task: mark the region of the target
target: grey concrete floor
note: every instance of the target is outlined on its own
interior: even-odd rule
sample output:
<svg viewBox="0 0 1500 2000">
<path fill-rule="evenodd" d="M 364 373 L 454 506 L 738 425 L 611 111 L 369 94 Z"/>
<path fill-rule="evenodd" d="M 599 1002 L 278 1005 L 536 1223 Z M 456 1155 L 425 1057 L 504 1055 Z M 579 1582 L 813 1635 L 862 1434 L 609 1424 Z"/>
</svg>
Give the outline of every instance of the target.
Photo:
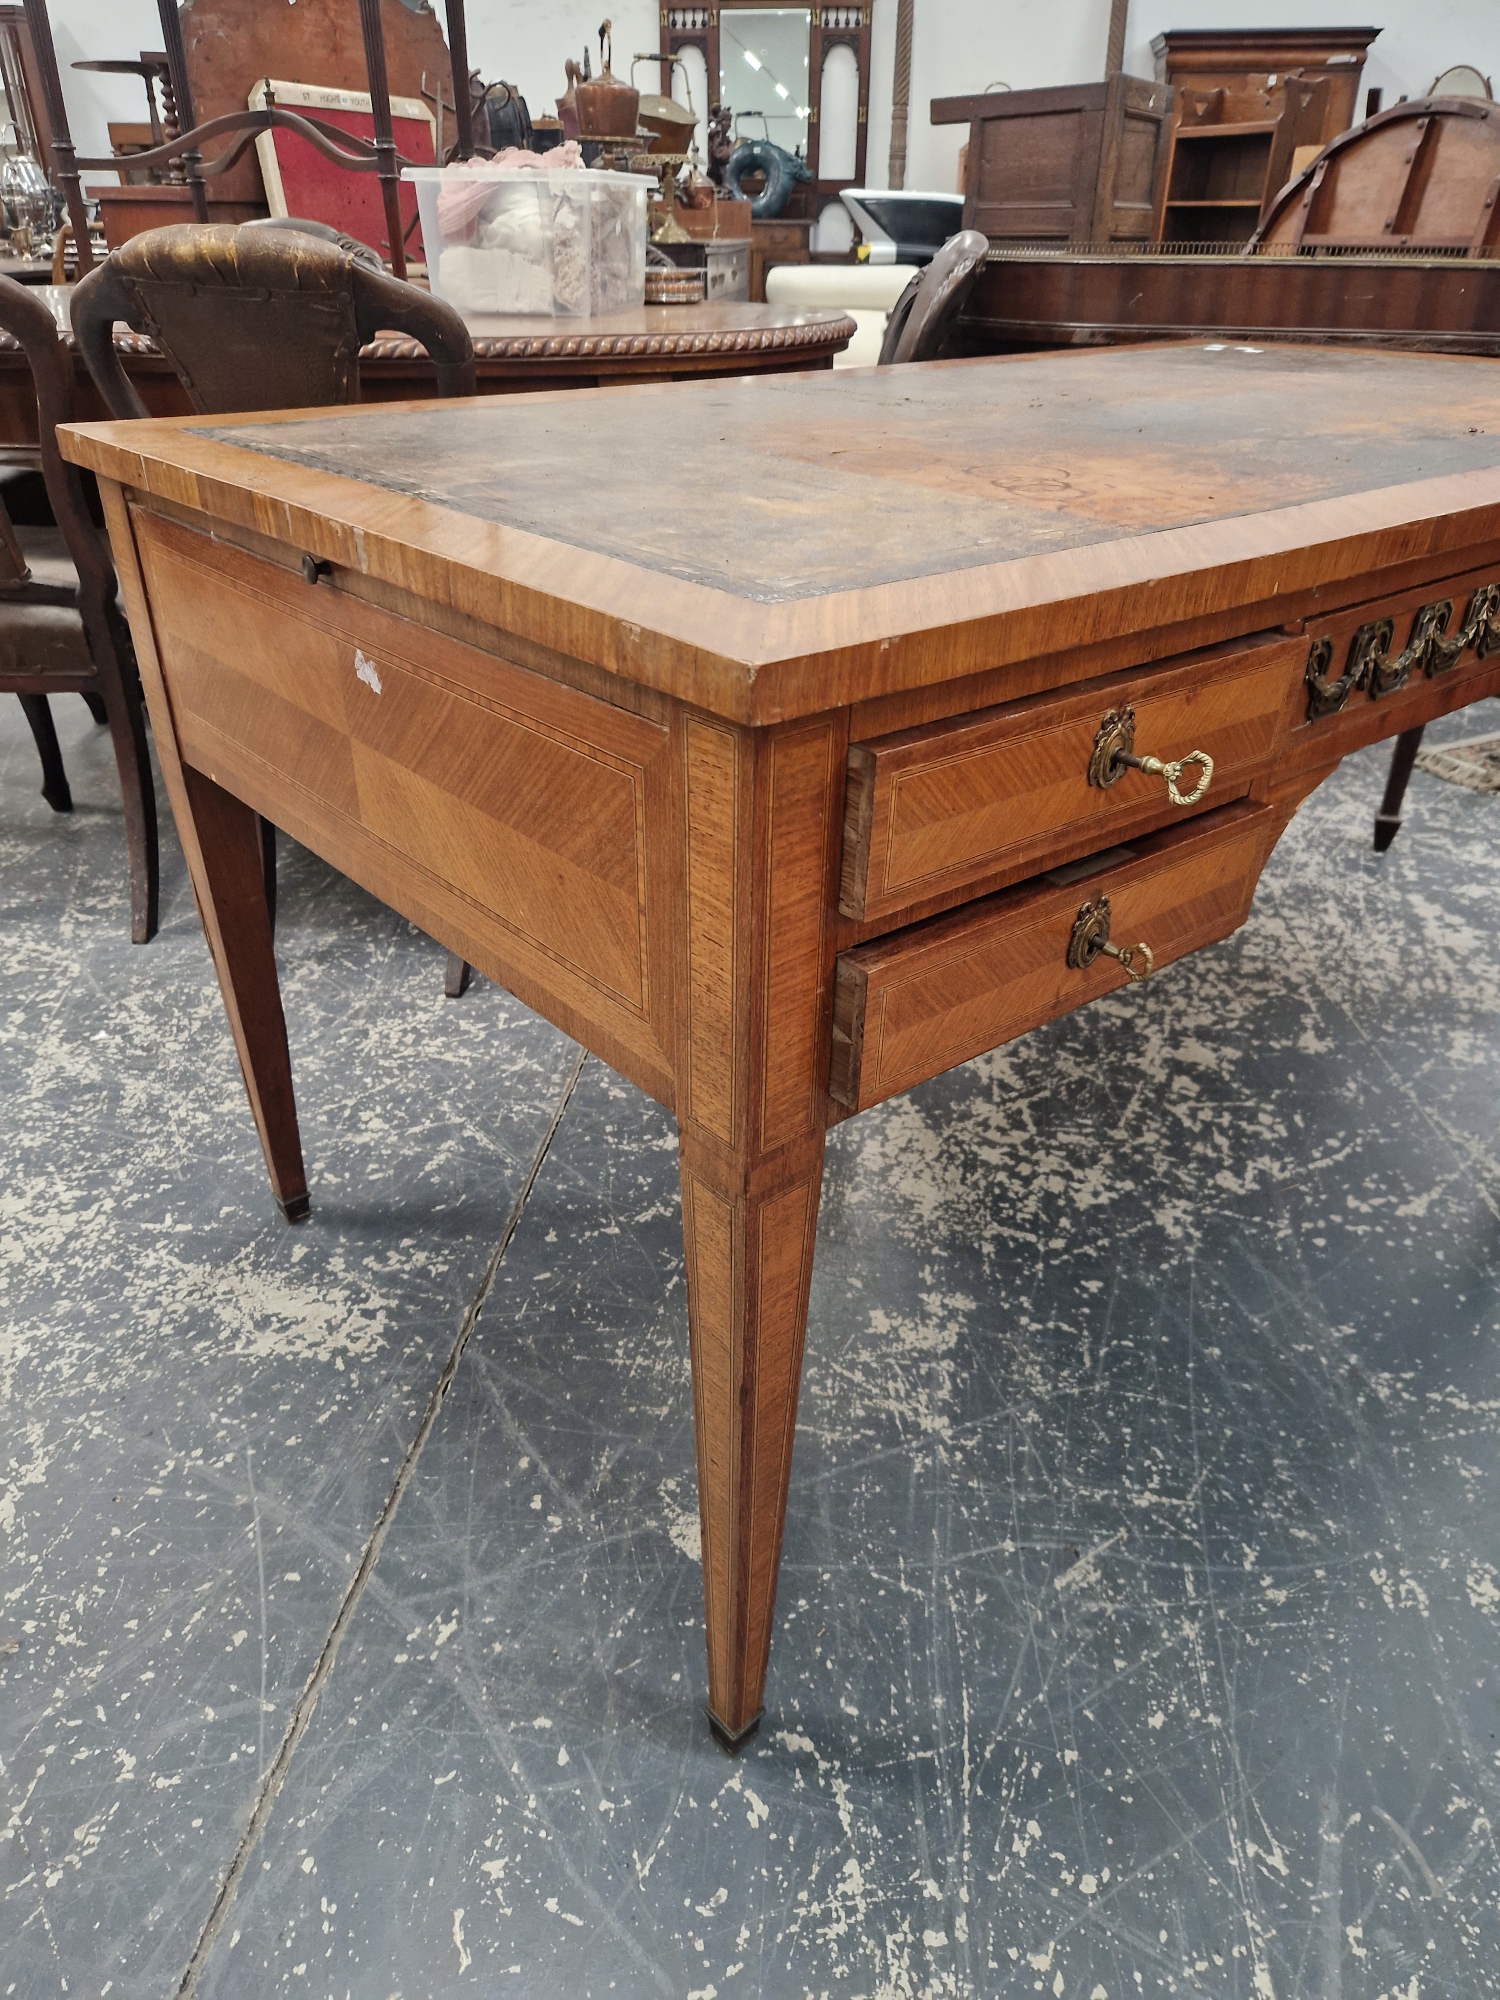
<svg viewBox="0 0 1500 2000">
<path fill-rule="evenodd" d="M 1494 801 L 1418 775 L 1408 824 L 1385 859 L 1368 850 L 1384 755 L 1355 758 L 1298 815 L 1236 939 L 841 1128 L 830 1146 L 765 1727 L 734 1763 L 708 1737 L 674 1133 L 663 1113 L 488 984 L 444 1003 L 437 948 L 306 854 L 285 854 L 279 945 L 315 1212 L 290 1232 L 272 1207 L 181 862 L 168 830 L 163 934 L 129 946 L 118 803 L 106 739 L 72 700 L 59 713 L 78 812 L 49 814 L 16 703 L 0 703 L 0 1819 L 0 1994 L 204 1996 L 653 1995 L 1214 1995 L 1361 2000 L 1500 1994 L 1500 1384 L 1500 1027 Z M 1448 738 L 1500 727 L 1494 706 L 1444 724 Z"/>
</svg>

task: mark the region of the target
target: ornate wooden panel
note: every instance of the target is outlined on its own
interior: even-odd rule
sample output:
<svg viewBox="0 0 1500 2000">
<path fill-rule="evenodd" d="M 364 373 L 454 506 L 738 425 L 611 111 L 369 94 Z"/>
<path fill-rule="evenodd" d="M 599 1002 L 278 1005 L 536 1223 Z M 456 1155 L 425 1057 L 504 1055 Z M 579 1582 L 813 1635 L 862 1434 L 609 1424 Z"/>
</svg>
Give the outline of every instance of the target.
<svg viewBox="0 0 1500 2000">
<path fill-rule="evenodd" d="M 1293 754 L 1315 742 L 1323 756 L 1336 756 L 1410 727 L 1462 701 L 1480 699 L 1480 684 L 1500 676 L 1500 551 L 1489 564 L 1451 578 L 1382 596 L 1308 622 L 1301 640 L 1301 670 Z"/>
</svg>

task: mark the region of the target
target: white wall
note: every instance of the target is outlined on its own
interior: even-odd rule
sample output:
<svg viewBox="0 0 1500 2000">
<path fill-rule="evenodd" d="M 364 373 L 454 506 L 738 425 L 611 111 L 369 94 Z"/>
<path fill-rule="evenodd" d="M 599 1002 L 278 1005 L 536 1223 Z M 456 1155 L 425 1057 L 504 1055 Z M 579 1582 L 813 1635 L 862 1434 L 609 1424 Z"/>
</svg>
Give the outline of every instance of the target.
<svg viewBox="0 0 1500 2000">
<path fill-rule="evenodd" d="M 50 0 L 49 12 L 72 136 L 79 153 L 103 155 L 110 151 L 106 124 L 111 120 L 140 123 L 146 120 L 144 87 L 137 79 L 78 73 L 70 67 L 75 58 L 135 57 L 142 49 L 159 49 L 162 41 L 159 13 L 150 0 Z"/>
<path fill-rule="evenodd" d="M 1021 88 L 1086 81 L 1102 76 L 1109 0 L 916 0 L 906 186 L 953 189 L 965 127 L 931 127 L 927 110 L 932 97 L 979 91 L 996 79 Z M 1401 94 L 1419 95 L 1442 67 L 1468 60 L 1500 83 L 1500 0 L 1224 0 L 1132 0 L 1125 67 L 1147 78 L 1154 73 L 1150 39 L 1168 28 L 1380 24 L 1382 29 L 1365 69 L 1361 87 L 1380 85 L 1389 105 Z M 134 80 L 85 75 L 69 68 L 74 57 L 122 56 L 161 45 L 159 19 L 152 0 L 51 0 L 51 14 L 74 136 L 81 152 L 107 152 L 106 122 L 144 118 L 144 96 Z M 469 0 L 467 15 L 471 59 L 489 80 L 501 76 L 519 85 L 535 115 L 550 111 L 564 83 L 563 60 L 595 42 L 602 0 Z M 872 85 L 867 178 L 873 186 L 886 184 L 896 0 L 874 0 Z M 613 0 L 615 69 L 625 75 L 632 54 L 659 46 L 659 8 L 650 0 Z M 637 78 L 644 89 L 655 90 L 657 70 L 643 65 Z M 258 0 L 265 7 L 295 4 L 295 0 Z"/>
<path fill-rule="evenodd" d="M 1090 80 L 1102 73 L 1110 0 L 946 0 L 915 0 L 905 186 L 951 190 L 957 187 L 957 153 L 967 134 L 967 126 L 932 127 L 927 119 L 933 97 L 980 92 L 997 80 L 1019 89 Z M 871 186 L 887 185 L 895 0 L 875 0 L 874 42 L 889 52 L 875 58 L 879 97 L 871 106 L 867 177 Z"/>
<path fill-rule="evenodd" d="M 585 44 L 590 47 L 594 69 L 598 68 L 597 26 L 606 15 L 612 20 L 613 70 L 622 78 L 629 78 L 631 57 L 660 47 L 659 7 L 648 0 L 618 0 L 612 5 L 596 0 L 467 0 L 466 17 L 471 65 L 479 67 L 487 82 L 501 77 L 519 86 L 533 116 L 555 115 L 555 100 L 565 89 L 564 59 L 580 60 Z M 645 93 L 662 90 L 660 65 L 641 64 L 634 79 Z M 440 21 L 445 18 L 440 0 L 436 9 Z"/>
<path fill-rule="evenodd" d="M 999 79 L 1017 89 L 1095 80 L 1102 77 L 1109 11 L 1108 0 L 916 0 L 906 186 L 951 190 L 957 186 L 957 155 L 968 128 L 930 126 L 927 114 L 932 97 L 977 92 Z M 1151 38 L 1171 28 L 1381 26 L 1361 78 L 1361 109 L 1365 87 L 1380 86 L 1388 106 L 1400 95 L 1419 96 L 1443 68 L 1460 61 L 1473 63 L 1500 88 L 1500 0 L 1291 0 L 1131 0 L 1124 66 L 1141 77 L 1154 77 Z M 874 47 L 868 171 L 871 185 L 887 184 L 895 0 L 874 0 Z"/>
</svg>

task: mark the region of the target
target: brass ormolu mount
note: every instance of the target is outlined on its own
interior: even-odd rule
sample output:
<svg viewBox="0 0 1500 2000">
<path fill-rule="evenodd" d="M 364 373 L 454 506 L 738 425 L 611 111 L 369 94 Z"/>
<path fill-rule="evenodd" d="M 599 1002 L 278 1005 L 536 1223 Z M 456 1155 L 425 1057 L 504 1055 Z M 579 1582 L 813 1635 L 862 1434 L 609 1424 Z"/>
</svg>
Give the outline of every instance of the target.
<svg viewBox="0 0 1500 2000">
<path fill-rule="evenodd" d="M 1344 672 L 1334 680 L 1327 676 L 1333 653 L 1333 640 L 1327 636 L 1313 640 L 1304 674 L 1309 697 L 1306 717 L 1312 722 L 1339 712 L 1356 689 L 1364 688 L 1373 700 L 1397 692 L 1418 669 L 1430 677 L 1452 668 L 1471 645 L 1480 659 L 1500 649 L 1500 583 L 1483 586 L 1470 595 L 1459 630 L 1450 638 L 1445 635 L 1454 609 L 1450 599 L 1437 600 L 1416 610 L 1406 646 L 1392 659 L 1395 620 L 1389 616 L 1361 625 L 1351 639 Z"/>
</svg>

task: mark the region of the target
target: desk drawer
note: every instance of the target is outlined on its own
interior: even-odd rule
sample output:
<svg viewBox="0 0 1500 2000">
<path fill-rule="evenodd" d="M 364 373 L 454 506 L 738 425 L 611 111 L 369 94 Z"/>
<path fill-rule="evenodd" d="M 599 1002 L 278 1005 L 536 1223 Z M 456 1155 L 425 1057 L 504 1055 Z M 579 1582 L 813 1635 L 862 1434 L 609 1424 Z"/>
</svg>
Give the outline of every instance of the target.
<svg viewBox="0 0 1500 2000">
<path fill-rule="evenodd" d="M 1246 918 L 1259 874 L 1288 816 L 1281 808 L 1241 800 L 1181 825 L 1051 872 L 941 916 L 845 952 L 837 959 L 830 1092 L 848 1110 L 862 1110 L 1127 983 L 1129 975 L 1117 959 L 1101 952 L 1083 965 L 1070 963 L 1070 946 L 1086 909 L 1108 903 L 1108 940 L 1119 948 L 1146 944 L 1158 967 L 1234 931 Z"/>
<path fill-rule="evenodd" d="M 1201 749 L 1214 763 L 1201 811 L 1241 795 L 1270 762 L 1291 720 L 1290 702 L 1306 661 L 1307 641 L 1275 635 L 1236 643 L 1170 666 L 1134 671 L 850 747 L 840 908 L 845 916 L 863 922 L 957 890 L 1018 877 L 1067 846 L 1085 851 L 1181 817 L 1162 778 L 1126 768 L 1105 787 L 1090 782 L 1090 767 L 1104 718 L 1133 709 L 1135 754 L 1171 760 Z M 1190 765 L 1178 785 L 1185 794 L 1202 773 Z"/>
</svg>

